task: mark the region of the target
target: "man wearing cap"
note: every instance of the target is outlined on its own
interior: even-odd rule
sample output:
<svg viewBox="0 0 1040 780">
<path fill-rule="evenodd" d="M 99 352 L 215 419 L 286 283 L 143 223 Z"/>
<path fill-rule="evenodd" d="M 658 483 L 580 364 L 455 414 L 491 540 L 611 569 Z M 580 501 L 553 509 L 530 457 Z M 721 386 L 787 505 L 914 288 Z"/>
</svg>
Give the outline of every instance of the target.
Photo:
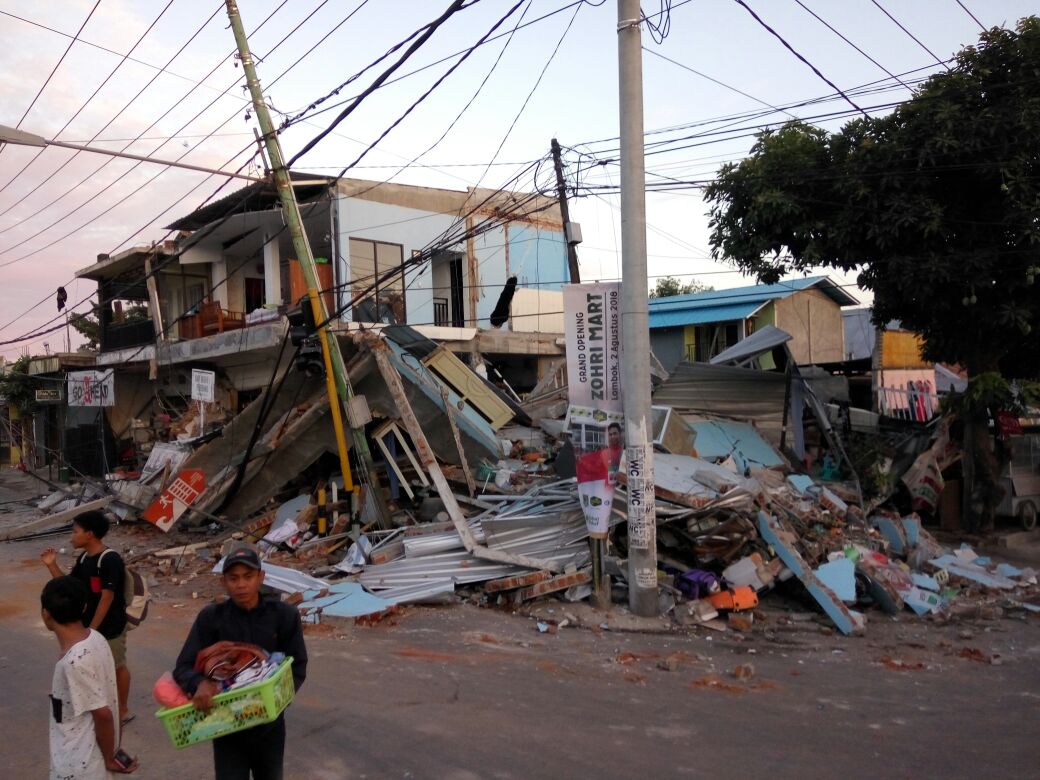
<svg viewBox="0 0 1040 780">
<path fill-rule="evenodd" d="M 275 599 L 264 599 L 259 592 L 265 575 L 257 552 L 252 546 L 242 545 L 230 551 L 223 561 L 221 581 L 229 597 L 223 602 L 206 606 L 198 615 L 177 659 L 173 678 L 190 695 L 197 708 L 207 712 L 220 688 L 194 669 L 196 657 L 200 651 L 219 641 L 245 642 L 257 645 L 270 653 L 278 651 L 293 658 L 292 671 L 295 687 L 298 691 L 306 676 L 307 656 L 299 613 L 295 608 Z M 285 727 L 284 715 L 272 722 L 213 740 L 215 776 L 219 780 L 280 780 L 283 774 Z"/>
</svg>

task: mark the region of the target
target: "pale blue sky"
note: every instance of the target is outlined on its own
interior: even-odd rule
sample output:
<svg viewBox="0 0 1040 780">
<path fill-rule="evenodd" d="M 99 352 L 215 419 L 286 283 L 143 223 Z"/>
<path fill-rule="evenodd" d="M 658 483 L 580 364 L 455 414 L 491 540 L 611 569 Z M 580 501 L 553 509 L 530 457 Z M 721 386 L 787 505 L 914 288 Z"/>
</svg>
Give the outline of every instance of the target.
<svg viewBox="0 0 1040 780">
<path fill-rule="evenodd" d="M 102 252 L 163 237 L 160 226 L 198 206 L 219 182 L 187 171 L 169 171 L 151 183 L 157 167 L 141 165 L 74 213 L 69 214 L 133 165 L 120 159 L 93 173 L 107 158 L 81 155 L 48 180 L 72 153 L 50 148 L 23 173 L 11 180 L 34 152 L 9 146 L 0 159 L 0 340 L 25 333 L 55 316 L 52 300 L 20 316 Z M 552 136 L 571 147 L 617 135 L 616 2 L 565 11 L 517 32 L 481 93 L 443 142 L 394 181 L 462 189 L 468 185 L 499 186 L 522 166 L 496 164 L 480 179 L 500 144 L 498 163 L 521 163 L 546 154 Z M 120 148 L 154 122 L 201 78 L 206 82 L 127 151 L 236 169 L 253 134 L 240 86 L 220 96 L 242 73 L 226 57 L 235 45 L 222 6 L 217 0 L 175 0 L 131 56 L 154 65 L 164 65 L 215 10 L 216 16 L 162 74 L 108 129 L 102 129 L 157 72 L 151 67 L 128 61 L 59 137 L 84 142 L 101 132 L 96 144 Z M 825 96 L 833 91 L 732 0 L 675 0 L 668 37 L 659 45 L 644 31 L 645 47 L 748 94 L 743 96 L 649 53 L 644 55 L 645 126 L 649 131 L 763 108 L 756 99 L 774 105 Z M 276 13 L 250 40 L 267 93 L 278 111 L 293 112 L 332 89 L 410 32 L 438 15 L 447 1 L 371 0 L 317 48 L 314 44 L 361 2 L 340 0 L 240 0 L 247 29 Z M 980 28 L 955 0 L 879 0 L 922 44 L 916 43 L 869 0 L 801 0 L 889 71 L 931 73 L 940 67 L 924 47 L 943 59 L 976 39 Z M 748 283 L 731 269 L 708 258 L 705 207 L 697 191 L 648 195 L 650 274 L 690 274 L 718 288 Z M 504 37 L 478 50 L 351 173 L 359 178 L 383 179 L 436 140 L 471 97 L 503 48 Z M 68 37 L 0 14 L 0 124 L 16 125 L 70 41 Z M 760 16 L 843 90 L 888 77 L 881 69 L 825 28 L 794 0 L 747 0 Z M 348 163 L 450 66 L 446 62 L 380 90 L 296 167 L 326 174 Z M 76 43 L 22 124 L 23 129 L 53 138 L 121 59 L 86 43 Z M 616 196 L 582 199 L 571 207 L 586 237 L 580 252 L 584 278 L 617 278 L 620 232 Z M 123 54 L 139 39 L 167 1 L 101 0 L 81 39 Z M 405 73 L 465 48 L 480 38 L 513 2 L 485 0 L 450 19 L 400 72 Z M 648 158 L 648 168 L 681 179 L 708 179 L 722 161 L 741 157 L 752 142 L 746 137 L 694 147 Z M 96 0 L 58 0 L 37 4 L 0 0 L 0 10 L 74 35 Z M 962 0 L 986 26 L 1008 24 L 1036 9 L 1034 1 Z M 282 143 L 290 157 L 336 114 L 332 110 L 286 131 Z M 567 5 L 569 0 L 531 0 L 499 29 L 508 32 L 526 9 L 525 22 Z M 574 24 L 505 143 L 505 134 L 572 17 Z M 864 108 L 903 99 L 909 94 L 901 88 L 855 99 Z M 607 166 L 585 179 L 592 184 L 617 184 L 617 166 Z M 848 105 L 838 101 L 791 111 L 800 116 L 843 110 Z M 366 86 L 378 68 L 344 89 L 340 100 Z M 92 292 L 87 282 L 68 287 L 72 303 Z M 62 341 L 56 333 L 29 345 L 34 353 Z M 274 46 L 313 11 L 313 16 L 278 49 Z M 82 180 L 82 184 L 56 204 L 42 208 Z M 303 54 L 305 59 L 283 78 L 274 80 Z M 20 347 L 0 347 L 0 354 L 14 358 Z M 658 13 L 659 3 L 644 3 L 644 14 Z M 781 122 L 786 116 L 775 114 L 762 121 Z"/>
</svg>

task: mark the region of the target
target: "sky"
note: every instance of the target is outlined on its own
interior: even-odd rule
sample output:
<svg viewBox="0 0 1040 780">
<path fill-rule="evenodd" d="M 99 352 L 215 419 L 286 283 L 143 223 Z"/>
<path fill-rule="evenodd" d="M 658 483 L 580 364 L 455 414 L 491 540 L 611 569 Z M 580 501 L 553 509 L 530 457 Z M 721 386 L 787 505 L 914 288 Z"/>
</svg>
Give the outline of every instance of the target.
<svg viewBox="0 0 1040 780">
<path fill-rule="evenodd" d="M 546 155 L 553 137 L 564 147 L 568 178 L 579 186 L 570 211 L 584 233 L 579 255 L 583 281 L 619 279 L 620 265 L 616 4 L 549 0 L 480 0 L 454 15 L 388 80 L 293 167 L 332 176 L 377 142 L 347 176 L 455 189 L 475 186 L 553 187 L 551 165 L 541 165 L 535 182 L 530 164 Z M 56 0 L 37 4 L 0 0 L 0 124 L 54 139 L 225 170 L 255 170 L 254 126 L 223 3 L 212 0 Z M 697 188 L 654 192 L 663 182 L 709 180 L 723 163 L 746 156 L 755 132 L 798 116 L 835 131 L 853 111 L 834 89 L 734 0 L 675 0 L 642 5 L 657 29 L 643 28 L 644 121 L 648 145 L 647 243 L 649 280 L 669 274 L 721 289 L 753 283 L 708 251 L 707 206 Z M 84 311 L 97 286 L 73 275 L 104 254 L 165 238 L 164 225 L 239 187 L 240 180 L 53 147 L 43 149 L 7 145 L 0 150 L 0 341 L 10 341 L 58 323 L 54 290 L 65 285 L 70 305 Z M 830 82 L 846 92 L 863 87 L 852 100 L 875 116 L 910 96 L 911 82 L 942 70 L 941 62 L 977 40 L 981 26 L 1009 26 L 1036 9 L 1035 1 L 993 0 L 745 0 L 745 4 Z M 288 158 L 324 129 L 394 58 L 353 77 L 448 6 L 448 0 L 239 0 L 264 91 L 280 122 L 347 84 L 280 135 Z M 63 349 L 60 331 L 0 347 L 6 359 Z M 445 76 L 450 67 L 505 16 L 494 36 Z M 867 304 L 870 295 L 855 288 L 855 276 L 829 273 Z M 380 136 L 441 77 L 433 91 L 381 140 Z"/>
</svg>

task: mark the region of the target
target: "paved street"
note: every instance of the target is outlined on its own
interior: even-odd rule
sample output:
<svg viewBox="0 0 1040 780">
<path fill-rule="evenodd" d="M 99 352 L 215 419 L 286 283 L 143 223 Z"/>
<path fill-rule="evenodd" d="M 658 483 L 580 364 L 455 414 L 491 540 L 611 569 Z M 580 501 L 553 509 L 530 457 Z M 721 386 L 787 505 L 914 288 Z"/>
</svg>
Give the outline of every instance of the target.
<svg viewBox="0 0 1040 780">
<path fill-rule="evenodd" d="M 792 620 L 772 597 L 751 632 L 646 634 L 564 628 L 556 634 L 539 634 L 531 617 L 466 605 L 410 609 L 375 626 L 309 627 L 308 642 L 312 658 L 308 682 L 289 711 L 288 778 L 397 778 L 668 777 L 1033 778 L 1040 758 L 1040 624 L 1034 619 L 961 620 L 947 625 L 926 624 L 906 616 L 896 623 L 873 613 L 866 637 L 844 639 L 812 620 Z M 45 575 L 36 558 L 45 541 L 0 545 L 6 587 L 0 599 L 0 666 L 7 688 L 0 710 L 6 732 L 1 757 L 7 777 L 40 777 L 47 768 L 46 694 L 57 647 L 38 619 L 38 593 Z M 161 593 L 145 626 L 131 635 L 129 656 L 134 676 L 132 706 L 140 715 L 127 731 L 124 745 L 141 759 L 140 777 L 160 779 L 210 776 L 209 748 L 173 749 L 152 713 L 151 684 L 172 662 L 192 617 L 216 585 L 200 577 L 189 584 L 184 598 Z M 751 676 L 740 680 L 731 673 L 739 666 L 751 666 Z M 558 604 L 557 618 L 573 607 Z"/>
</svg>

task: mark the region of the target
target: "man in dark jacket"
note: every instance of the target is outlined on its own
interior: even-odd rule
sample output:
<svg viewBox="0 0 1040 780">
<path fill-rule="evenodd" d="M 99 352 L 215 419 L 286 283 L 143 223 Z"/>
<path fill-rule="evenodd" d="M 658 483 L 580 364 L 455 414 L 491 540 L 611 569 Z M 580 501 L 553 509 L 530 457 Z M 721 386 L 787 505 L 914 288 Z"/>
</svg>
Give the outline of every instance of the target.
<svg viewBox="0 0 1040 780">
<path fill-rule="evenodd" d="M 211 709 L 213 696 L 220 692 L 218 685 L 195 670 L 195 659 L 200 651 L 219 641 L 245 642 L 257 645 L 270 653 L 279 651 L 293 658 L 292 672 L 296 689 L 300 688 L 306 676 L 307 658 L 299 612 L 294 608 L 277 600 L 263 598 L 259 592 L 265 575 L 255 548 L 243 544 L 226 555 L 222 569 L 222 581 L 229 598 L 222 603 L 208 605 L 198 614 L 177 660 L 174 675 L 178 684 L 190 695 L 195 706 L 204 711 Z M 219 738 L 213 741 L 215 774 L 218 780 L 282 780 L 285 731 L 284 715 L 275 721 Z"/>
</svg>

